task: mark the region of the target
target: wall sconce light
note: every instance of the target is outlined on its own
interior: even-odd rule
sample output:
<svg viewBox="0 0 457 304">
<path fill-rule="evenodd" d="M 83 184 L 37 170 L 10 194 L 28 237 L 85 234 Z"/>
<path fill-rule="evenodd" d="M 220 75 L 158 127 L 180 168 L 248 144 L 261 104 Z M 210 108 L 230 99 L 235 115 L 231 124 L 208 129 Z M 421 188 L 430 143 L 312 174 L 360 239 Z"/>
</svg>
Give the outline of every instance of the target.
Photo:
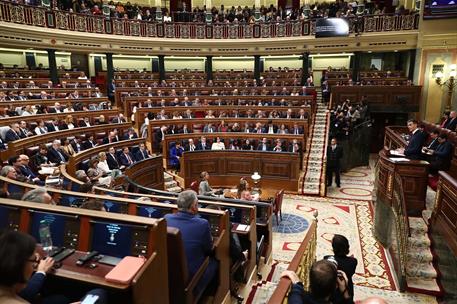
<svg viewBox="0 0 457 304">
<path fill-rule="evenodd" d="M 449 77 L 446 79 L 444 79 L 444 73 L 440 71 L 435 74 L 435 82 L 441 87 L 447 87 L 448 91 L 448 96 L 446 106 L 446 111 L 450 111 L 451 109 L 451 104 L 453 91 L 456 87 L 456 83 L 455 79 L 457 74 L 457 66 L 456 64 L 452 64 L 449 68 L 450 68 Z"/>
</svg>

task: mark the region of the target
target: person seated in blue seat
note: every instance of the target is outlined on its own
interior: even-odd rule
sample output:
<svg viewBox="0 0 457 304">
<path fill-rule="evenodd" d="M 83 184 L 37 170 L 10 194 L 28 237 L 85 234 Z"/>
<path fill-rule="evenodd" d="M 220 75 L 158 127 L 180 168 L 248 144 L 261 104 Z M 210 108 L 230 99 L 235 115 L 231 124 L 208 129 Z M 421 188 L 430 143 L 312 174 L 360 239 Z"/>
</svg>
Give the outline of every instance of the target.
<svg viewBox="0 0 457 304">
<path fill-rule="evenodd" d="M 52 303 L 68 303 L 73 301 L 61 295 L 49 295 L 43 296 L 44 288 L 44 283 L 47 273 L 50 272 L 54 262 L 52 258 L 47 258 L 43 260 L 37 252 L 36 240 L 32 236 L 16 231 L 6 231 L 0 235 L 0 274 L 0 303 L 16 304 L 33 303 L 37 303 L 37 298 L 40 293 L 39 303 L 49 304 Z M 86 296 L 92 295 L 96 297 L 92 303 L 97 304 L 102 304 L 107 303 L 107 295 L 105 291 L 100 289 L 95 289 L 88 292 Z"/>
<path fill-rule="evenodd" d="M 192 190 L 187 190 L 180 193 L 176 201 L 178 208 L 178 212 L 173 214 L 167 214 L 165 217 L 168 226 L 178 228 L 181 232 L 182 238 L 184 245 L 189 274 L 189 278 L 192 278 L 204 261 L 206 257 L 211 254 L 213 247 L 213 242 L 209 222 L 205 219 L 198 217 L 198 201 L 197 194 Z M 214 258 L 210 258 L 208 266 L 205 272 L 198 283 L 194 292 L 199 295 L 215 278 L 218 268 L 218 263 Z"/>
</svg>

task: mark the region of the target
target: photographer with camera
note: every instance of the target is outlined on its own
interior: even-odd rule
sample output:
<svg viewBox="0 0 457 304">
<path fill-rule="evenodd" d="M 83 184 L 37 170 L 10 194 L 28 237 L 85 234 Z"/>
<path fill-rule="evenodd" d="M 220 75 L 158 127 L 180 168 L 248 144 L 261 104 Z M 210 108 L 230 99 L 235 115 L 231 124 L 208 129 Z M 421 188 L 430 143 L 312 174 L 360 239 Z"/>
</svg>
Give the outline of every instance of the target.
<svg viewBox="0 0 457 304">
<path fill-rule="evenodd" d="M 346 275 L 343 271 L 337 270 L 336 261 L 331 258 L 315 262 L 312 266 L 310 272 L 309 277 L 310 287 L 309 285 L 310 292 L 305 292 L 303 284 L 295 272 L 287 270 L 282 273 L 281 277 L 288 277 L 292 282 L 292 287 L 288 297 L 288 304 L 300 304 L 304 303 L 315 304 L 346 304 L 353 303 L 352 299 L 348 291 L 347 279 Z"/>
</svg>

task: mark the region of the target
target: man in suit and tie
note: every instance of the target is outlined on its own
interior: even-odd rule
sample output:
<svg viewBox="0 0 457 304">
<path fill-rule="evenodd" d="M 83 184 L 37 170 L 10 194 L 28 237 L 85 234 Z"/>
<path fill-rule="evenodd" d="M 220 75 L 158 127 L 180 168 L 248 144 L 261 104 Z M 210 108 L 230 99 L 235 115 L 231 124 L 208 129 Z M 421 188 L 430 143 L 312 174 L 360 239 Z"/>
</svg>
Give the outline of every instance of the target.
<svg viewBox="0 0 457 304">
<path fill-rule="evenodd" d="M 70 143 L 72 147 L 76 154 L 77 153 L 82 152 L 83 148 L 81 144 L 81 139 L 76 137 L 74 138 L 70 141 Z"/>
<path fill-rule="evenodd" d="M 89 127 L 91 126 L 90 121 L 88 117 L 85 117 L 84 119 L 79 122 L 79 127 Z"/>
<path fill-rule="evenodd" d="M 32 135 L 32 134 L 27 128 L 27 123 L 24 121 L 20 121 L 19 130 L 19 135 L 21 138 L 25 138 Z"/>
<path fill-rule="evenodd" d="M 120 169 L 121 170 L 125 168 L 125 167 L 120 165 L 117 158 L 114 147 L 110 147 L 107 154 L 106 153 L 107 159 L 107 163 L 110 170 Z"/>
<path fill-rule="evenodd" d="M 437 174 L 439 170 L 444 171 L 449 170 L 451 163 L 453 151 L 453 147 L 451 143 L 447 140 L 447 134 L 441 134 L 438 138 L 439 143 L 435 150 L 430 151 L 431 156 L 430 165 L 430 174 Z"/>
<path fill-rule="evenodd" d="M 128 167 L 134 164 L 135 160 L 133 156 L 128 147 L 124 147 L 123 150 L 123 151 L 119 157 L 119 161 L 122 166 Z"/>
<path fill-rule="evenodd" d="M 298 139 L 295 139 L 291 142 L 293 143 L 289 145 L 288 152 L 297 153 L 301 153 L 301 148 L 297 140 Z"/>
<path fill-rule="evenodd" d="M 96 141 L 94 140 L 94 136 L 92 135 L 90 135 L 88 139 L 84 142 L 83 141 L 83 146 L 84 150 L 85 150 L 96 147 L 97 145 Z"/>
<path fill-rule="evenodd" d="M 114 123 L 125 123 L 126 121 L 126 119 L 125 119 L 123 114 L 121 112 L 120 114 L 114 117 L 111 122 Z"/>
<path fill-rule="evenodd" d="M 57 139 L 53 141 L 52 145 L 49 149 L 47 154 L 48 160 L 52 163 L 59 164 L 64 163 L 68 160 L 68 156 L 61 150 L 61 144 L 60 140 Z"/>
<path fill-rule="evenodd" d="M 110 131 L 108 134 L 108 136 L 103 139 L 103 144 L 107 144 L 117 142 L 114 131 Z"/>
<path fill-rule="evenodd" d="M 141 143 L 139 146 L 139 150 L 135 153 L 135 157 L 136 161 L 140 161 L 151 157 L 148 150 L 146 148 L 144 143 Z"/>
<path fill-rule="evenodd" d="M 407 124 L 408 129 L 411 133 L 410 139 L 407 146 L 406 147 L 403 152 L 405 156 L 409 159 L 416 160 L 420 160 L 422 157 L 422 148 L 424 144 L 425 140 L 425 137 L 423 133 L 418 127 L 418 122 L 415 120 L 409 120 Z"/>
<path fill-rule="evenodd" d="M 426 154 L 427 154 L 428 151 L 434 150 L 438 147 L 439 143 L 438 138 L 440 133 L 438 130 L 434 130 L 430 135 L 431 139 L 431 141 L 428 145 L 423 147 L 422 152 Z M 430 153 L 424 157 L 425 159 L 429 160 Z"/>
<path fill-rule="evenodd" d="M 10 129 L 6 132 L 5 137 L 5 142 L 8 143 L 17 140 L 21 139 L 19 133 L 20 135 L 19 125 L 18 123 L 14 123 L 10 125 Z"/>
<path fill-rule="evenodd" d="M 272 150 L 270 148 L 269 142 L 268 144 L 267 138 L 263 138 L 260 144 L 258 145 L 257 150 L 260 151 L 268 151 Z"/>
<path fill-rule="evenodd" d="M 296 135 L 303 134 L 303 128 L 299 127 L 297 123 L 294 123 L 293 129 L 291 130 L 291 134 Z"/>
<path fill-rule="evenodd" d="M 343 151 L 342 147 L 338 146 L 336 138 L 331 138 L 331 144 L 327 148 L 327 173 L 326 171 L 327 179 L 327 185 L 328 187 L 332 186 L 333 180 L 333 174 L 335 174 L 335 180 L 337 187 L 340 187 L 340 161 L 343 156 Z"/>
<path fill-rule="evenodd" d="M 448 119 L 447 122 L 444 127 L 445 128 L 455 132 L 457 127 L 457 112 L 455 111 L 451 111 Z"/>
<path fill-rule="evenodd" d="M 23 176 L 25 176 L 29 181 L 34 183 L 40 185 L 44 186 L 44 182 L 39 179 L 37 175 L 33 172 L 29 165 L 29 161 L 30 161 L 29 157 L 26 155 L 22 154 L 18 156 L 17 164 L 18 168 Z"/>
<path fill-rule="evenodd" d="M 197 145 L 196 150 L 200 151 L 205 150 L 209 150 L 211 149 L 211 145 L 207 143 L 206 139 L 205 137 L 201 137 L 200 141 Z"/>
<path fill-rule="evenodd" d="M 191 110 L 189 109 L 187 109 L 185 114 L 183 118 L 186 119 L 193 119 L 194 117 L 194 116 Z"/>
<path fill-rule="evenodd" d="M 48 132 L 55 132 L 60 130 L 59 125 L 59 121 L 56 119 L 53 120 L 49 123 L 46 124 L 46 126 L 48 130 Z"/>
<path fill-rule="evenodd" d="M 204 133 L 212 133 L 216 132 L 216 128 L 210 123 L 206 125 L 203 130 Z"/>
<path fill-rule="evenodd" d="M 190 138 L 189 140 L 188 138 L 188 143 L 185 148 L 185 151 L 189 151 L 192 152 L 197 150 L 197 148 L 192 138 Z"/>
<path fill-rule="evenodd" d="M 271 134 L 276 134 L 278 129 L 277 128 L 274 124 L 273 126 L 273 122 L 271 121 L 272 120 L 268 121 L 268 124 L 266 128 L 265 127 L 266 133 Z"/>
<path fill-rule="evenodd" d="M 258 133 L 256 134 L 266 133 L 266 130 L 263 128 L 261 123 L 259 122 L 257 122 L 255 128 L 251 131 L 254 131 L 251 133 Z"/>
<path fill-rule="evenodd" d="M 191 190 L 187 190 L 179 193 L 176 203 L 178 207 L 178 212 L 173 214 L 166 214 L 165 218 L 168 226 L 178 228 L 181 232 L 183 242 L 187 261 L 189 278 L 193 277 L 204 261 L 211 254 L 213 243 L 210 226 L 207 220 L 198 216 L 198 203 L 197 194 Z M 218 267 L 217 261 L 212 257 L 210 257 L 208 266 L 198 282 L 195 289 L 195 294 L 201 294 L 205 289 L 215 278 Z"/>
</svg>

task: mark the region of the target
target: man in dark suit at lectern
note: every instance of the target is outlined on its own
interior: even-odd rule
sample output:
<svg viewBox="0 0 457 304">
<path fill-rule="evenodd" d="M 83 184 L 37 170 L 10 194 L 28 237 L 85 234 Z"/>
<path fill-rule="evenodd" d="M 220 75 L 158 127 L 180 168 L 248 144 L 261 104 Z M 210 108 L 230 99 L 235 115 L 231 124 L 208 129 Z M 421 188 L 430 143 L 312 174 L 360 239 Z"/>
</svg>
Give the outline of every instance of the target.
<svg viewBox="0 0 457 304">
<path fill-rule="evenodd" d="M 335 181 L 338 187 L 340 187 L 340 160 L 343 156 L 343 151 L 342 147 L 338 146 L 336 138 L 331 138 L 331 144 L 327 148 L 327 167 L 326 171 L 327 177 L 327 185 L 328 187 L 332 186 L 333 178 L 333 172 L 335 175 Z"/>
<path fill-rule="evenodd" d="M 418 124 L 416 120 L 408 120 L 407 125 L 408 129 L 411 134 L 410 139 L 407 146 L 405 147 L 404 152 L 405 157 L 412 160 L 418 160 L 422 159 L 422 148 L 424 144 L 426 137 L 422 131 L 418 128 Z"/>
</svg>

